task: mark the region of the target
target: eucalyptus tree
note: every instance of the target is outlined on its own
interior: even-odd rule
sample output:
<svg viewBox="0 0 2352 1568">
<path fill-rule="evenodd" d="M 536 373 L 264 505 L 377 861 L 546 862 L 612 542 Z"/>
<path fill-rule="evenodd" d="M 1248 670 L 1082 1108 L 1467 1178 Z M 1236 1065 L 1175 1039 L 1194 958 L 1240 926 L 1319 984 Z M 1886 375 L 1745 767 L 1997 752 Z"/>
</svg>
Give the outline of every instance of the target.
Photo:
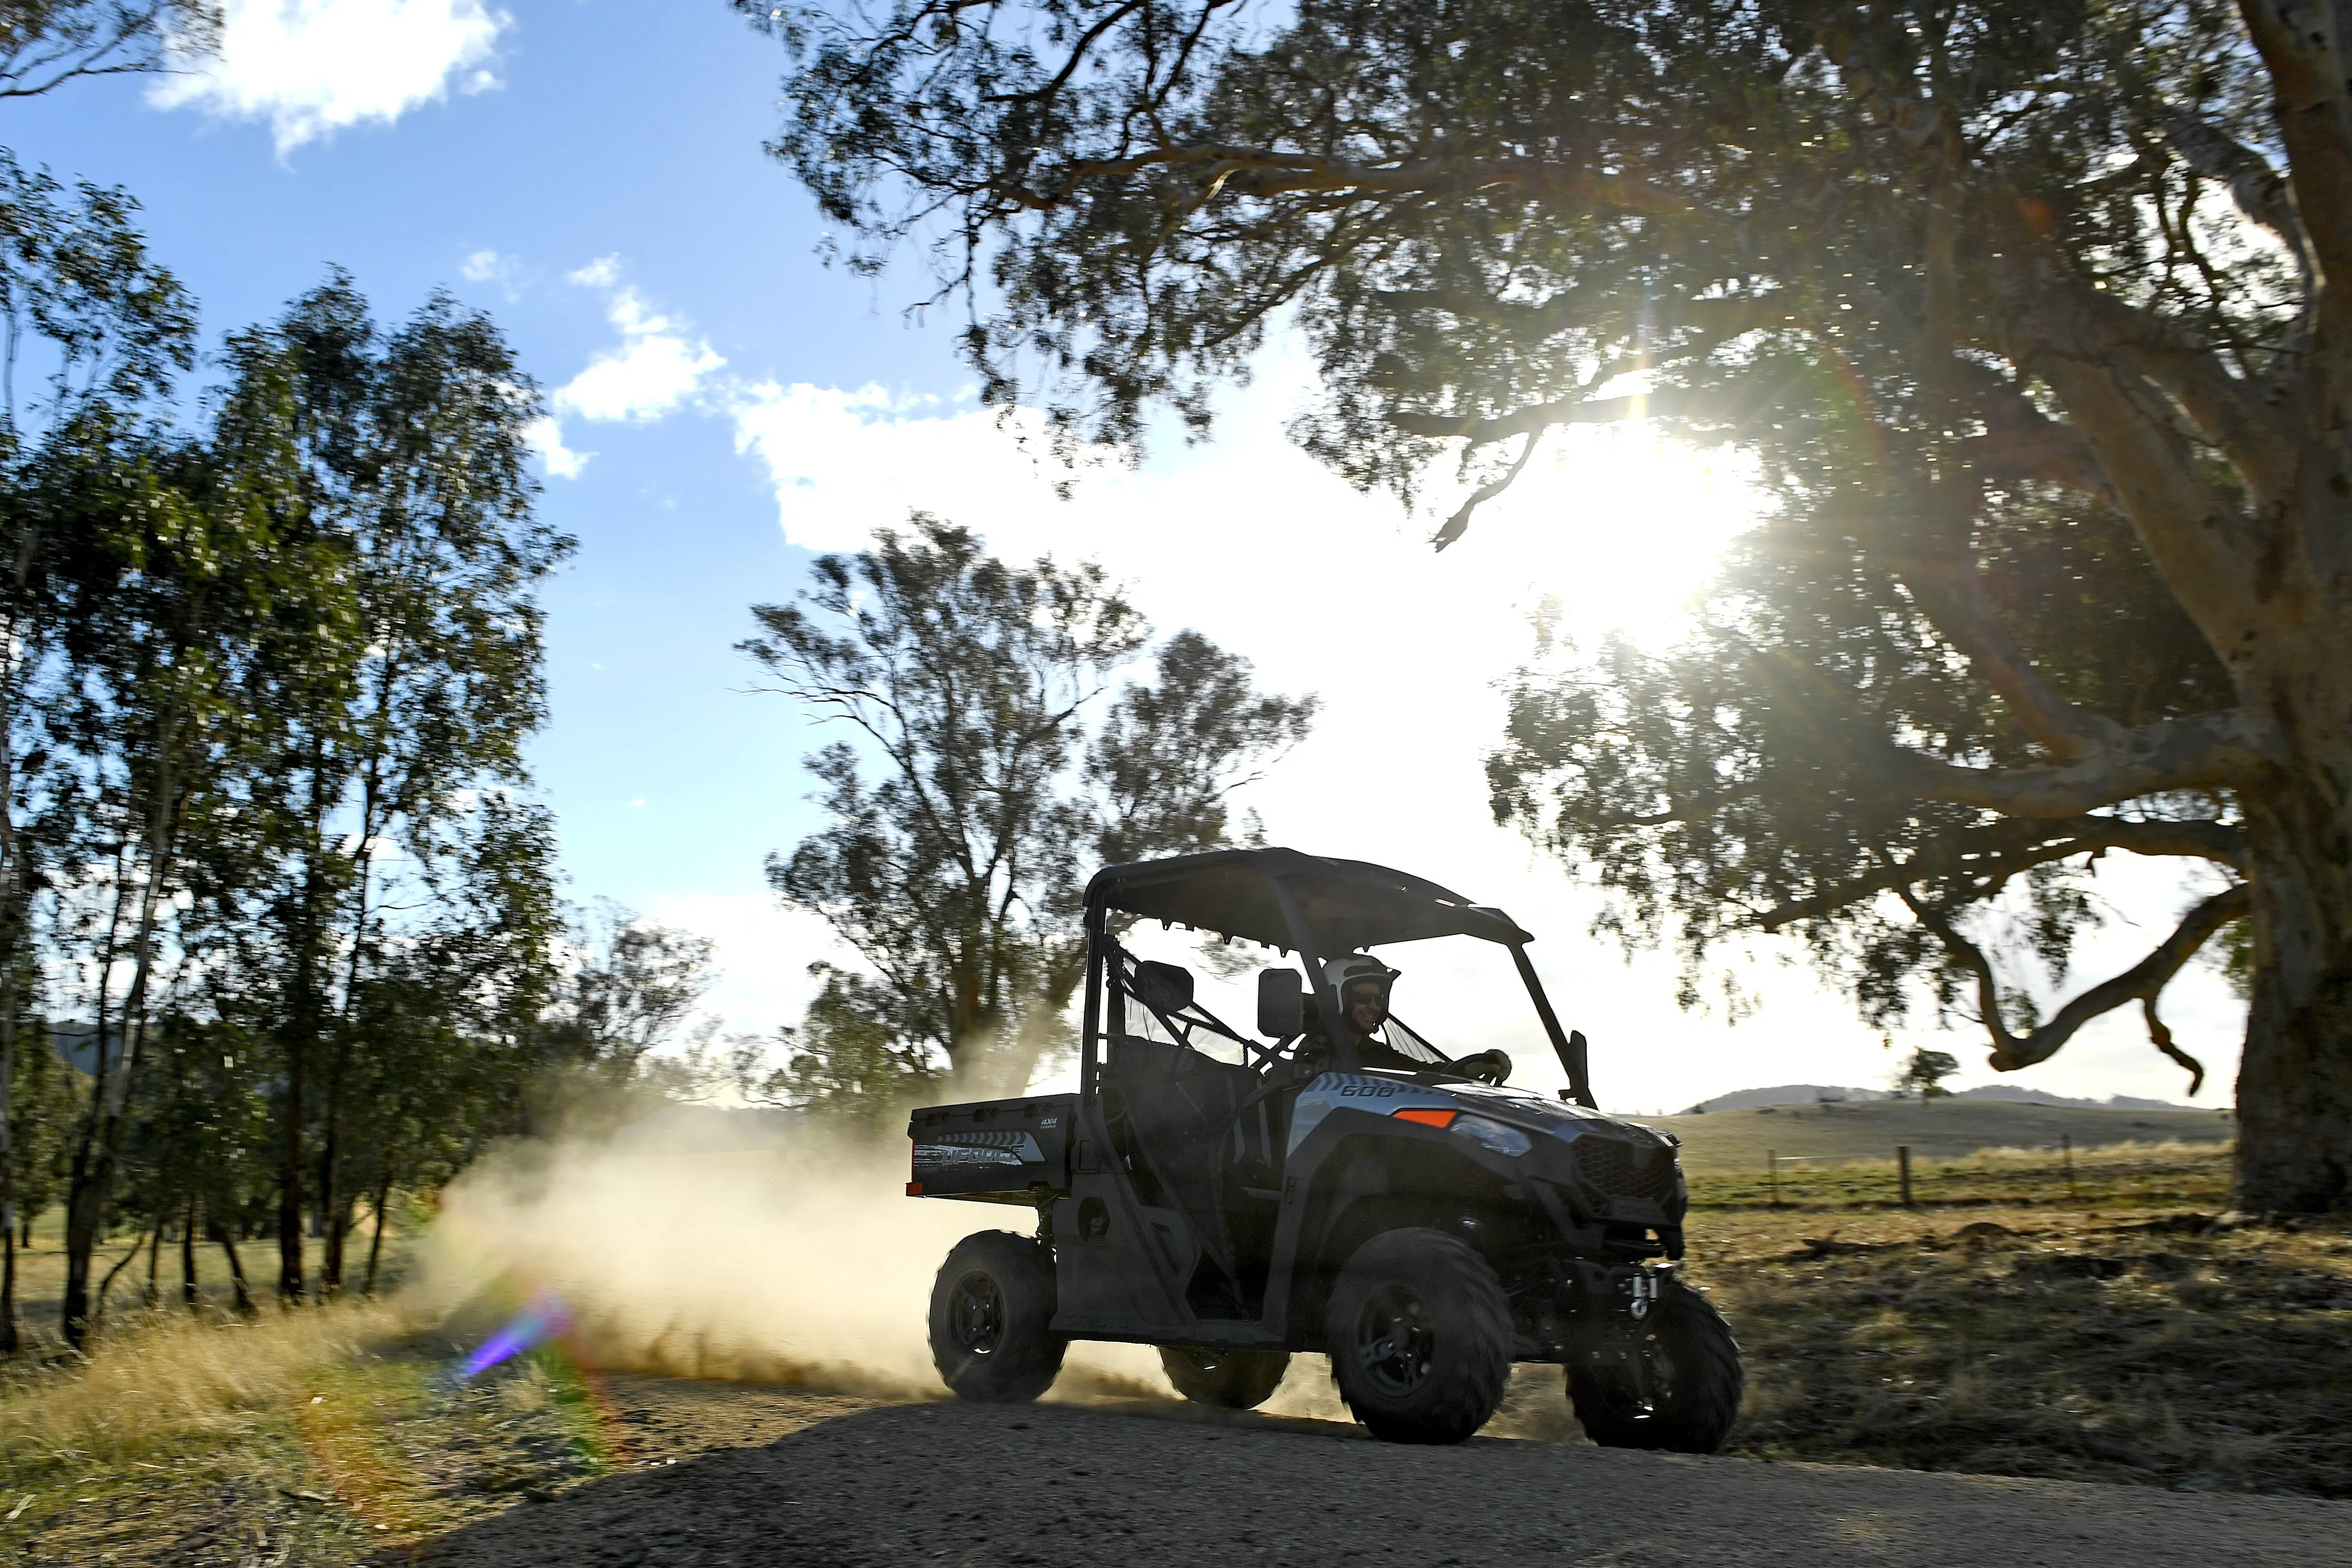
<svg viewBox="0 0 2352 1568">
<path fill-rule="evenodd" d="M 192 358 L 193 316 L 179 286 L 147 255 L 126 195 L 87 184 L 70 190 L 0 153 L 0 327 L 6 338 L 0 400 L 0 528 L 6 535 L 0 601 L 0 1113 L 6 1109 L 26 979 L 34 973 L 35 908 L 66 861 L 112 865 L 111 919 L 85 928 L 79 956 L 98 978 L 97 1084 L 73 1146 L 68 1199 L 68 1326 L 78 1333 L 88 1264 L 127 1123 L 131 1083 L 189 800 L 202 788 L 203 758 L 220 742 L 222 680 L 232 664 L 226 630 L 249 612 L 261 562 L 252 517 L 189 443 L 152 428 L 152 412 Z M 100 906 L 110 894 L 83 886 Z"/>
<path fill-rule="evenodd" d="M 348 1002 L 345 1028 L 366 1045 L 350 1061 L 340 1190 L 367 1196 L 374 1223 L 364 1269 L 363 1291 L 375 1289 L 387 1213 L 394 1190 L 424 1190 L 442 1185 L 494 1137 L 524 1130 L 529 1093 L 545 1067 L 541 1047 L 542 1023 L 558 999 L 554 823 L 545 807 L 494 792 L 449 833 L 436 906 L 429 922 L 383 946 Z M 329 1213 L 321 1290 L 341 1290 L 352 1209 L 347 1202 Z"/>
<path fill-rule="evenodd" d="M 294 1300 L 307 1288 L 302 1225 L 307 1202 L 340 1225 L 352 1200 L 341 1171 L 357 1058 L 371 1047 L 354 1011 L 373 974 L 448 909 L 478 894 L 467 877 L 498 873 L 468 852 L 498 822 L 485 798 L 528 782 L 521 745 L 545 716 L 541 584 L 572 548 L 570 538 L 536 519 L 522 433 L 540 403 L 494 323 L 436 295 L 396 330 L 379 329 L 349 278 L 340 273 L 231 348 L 238 376 L 222 415 L 245 441 L 276 440 L 291 454 L 288 528 L 319 561 L 310 597 L 270 630 L 258 649 L 271 732 L 276 873 L 267 896 L 279 1063 L 278 1292 Z M 340 1248 L 331 1247 L 324 1291 L 339 1286 Z M 528 967 L 540 960 L 518 949 L 508 957 Z"/>
<path fill-rule="evenodd" d="M 872 550 L 818 558 L 812 587 L 793 604 L 755 606 L 761 633 L 740 644 L 813 717 L 853 731 L 806 759 L 830 824 L 767 865 L 771 883 L 787 902 L 818 912 L 879 978 L 830 977 L 816 1037 L 850 1043 L 871 1070 L 878 1039 L 908 1065 L 939 1061 L 958 1077 L 997 1077 L 1016 1092 L 1051 1044 L 1085 964 L 1080 904 L 1085 879 L 1104 860 L 1210 849 L 1234 830 L 1228 796 L 1266 760 L 1305 737 L 1317 703 L 1255 692 L 1249 664 L 1187 631 L 1151 649 L 1150 625 L 1097 565 L 1003 564 L 971 532 L 918 513 L 910 535 L 883 530 Z M 1153 680 L 1119 682 L 1150 651 Z"/>
<path fill-rule="evenodd" d="M 71 683 L 52 720 L 69 739 L 78 827 L 72 851 L 83 869 L 69 894 L 79 918 L 62 926 L 92 1012 L 93 1082 L 71 1155 L 63 1317 L 68 1341 L 80 1343 L 91 1317 L 87 1272 L 111 1195 L 149 1047 L 149 1023 L 167 969 L 177 969 L 188 950 L 173 933 L 185 911 L 192 848 L 244 830 L 268 788 L 257 768 L 254 684 L 258 626 L 288 588 L 287 570 L 299 559 L 278 549 L 261 488 L 270 478 L 219 466 L 201 445 L 175 440 L 126 455 L 121 440 L 80 444 L 45 476 L 60 528 L 77 541 L 62 652 Z"/>
<path fill-rule="evenodd" d="M 1695 962 L 1725 936 L 1791 926 L 1879 1017 L 1927 998 L 1980 1025 L 2001 1071 L 2047 1060 L 2091 1015 L 2140 1002 L 2157 1046 L 2177 1050 L 2154 1002 L 2198 947 L 2234 920 L 2249 932 L 2252 997 L 2240 1073 L 2237 1202 L 2257 1209 L 2352 1204 L 2352 18 L 2322 0 L 1314 0 L 1272 14 L 1226 0 L 913 0 L 839 10 L 735 3 L 797 51 L 777 152 L 869 265 L 913 235 L 972 305 L 964 342 L 993 400 L 1040 400 L 1066 431 L 1132 440 L 1156 402 L 1197 425 L 1277 319 L 1296 320 L 1318 359 L 1325 395 L 1295 426 L 1305 444 L 1355 481 L 1416 496 L 1448 462 L 1475 487 L 1435 535 L 1441 547 L 1559 430 L 1634 418 L 1752 454 L 1778 505 L 1715 592 L 1695 647 L 1657 665 L 1589 649 L 1573 671 L 1527 685 L 1496 772 L 1497 806 L 1613 886 L 1629 935 L 1680 940 Z M 2042 1016 L 2021 998 L 2016 956 L 2071 954 L 2099 854 L 2175 856 L 2203 892 L 2147 958 Z M 2022 903 L 2028 942 L 2000 943 L 2001 892 Z"/>
</svg>

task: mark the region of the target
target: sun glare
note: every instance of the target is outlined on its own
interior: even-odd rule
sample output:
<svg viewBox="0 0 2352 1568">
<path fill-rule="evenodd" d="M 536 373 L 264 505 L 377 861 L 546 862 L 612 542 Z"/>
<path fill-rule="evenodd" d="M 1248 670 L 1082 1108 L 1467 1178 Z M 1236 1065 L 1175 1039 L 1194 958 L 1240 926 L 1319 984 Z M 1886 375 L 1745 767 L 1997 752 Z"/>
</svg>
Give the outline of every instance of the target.
<svg viewBox="0 0 2352 1568">
<path fill-rule="evenodd" d="M 1646 427 L 1579 428 L 1559 440 L 1550 462 L 1539 455 L 1515 486 L 1474 522 L 1465 544 L 1486 529 L 1492 553 L 1538 591 L 1555 597 L 1580 643 L 1621 631 L 1654 648 L 1673 641 L 1689 601 L 1709 580 L 1729 542 L 1758 521 L 1762 505 L 1748 463 L 1731 452 L 1696 450 Z"/>
</svg>

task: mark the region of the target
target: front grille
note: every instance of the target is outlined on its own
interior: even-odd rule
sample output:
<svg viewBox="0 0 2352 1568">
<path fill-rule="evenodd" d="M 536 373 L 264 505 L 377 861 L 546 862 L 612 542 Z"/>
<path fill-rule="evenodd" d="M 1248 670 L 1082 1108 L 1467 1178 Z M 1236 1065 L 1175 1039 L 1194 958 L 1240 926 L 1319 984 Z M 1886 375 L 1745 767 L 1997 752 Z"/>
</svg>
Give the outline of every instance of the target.
<svg viewBox="0 0 2352 1568">
<path fill-rule="evenodd" d="M 1646 1203 L 1664 1207 L 1672 1203 L 1677 1178 L 1673 1149 L 1661 1145 L 1641 1145 L 1589 1133 L 1574 1140 L 1572 1147 L 1578 1172 L 1584 1182 L 1601 1195 Z"/>
</svg>

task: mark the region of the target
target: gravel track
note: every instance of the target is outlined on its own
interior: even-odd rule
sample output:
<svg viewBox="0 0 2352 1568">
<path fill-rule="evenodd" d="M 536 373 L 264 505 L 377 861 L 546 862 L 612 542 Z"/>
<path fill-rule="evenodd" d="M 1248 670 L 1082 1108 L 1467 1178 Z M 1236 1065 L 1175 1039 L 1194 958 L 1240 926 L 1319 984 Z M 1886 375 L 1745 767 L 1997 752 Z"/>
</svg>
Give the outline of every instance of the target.
<svg viewBox="0 0 2352 1568">
<path fill-rule="evenodd" d="M 1211 1413 L 1158 1401 L 1115 1406 L 919 1405 L 627 1378 L 613 1393 L 631 1445 L 628 1468 L 440 1538 L 410 1561 L 496 1568 L 530 1564 L 1461 1564 L 1539 1561 L 1573 1564 L 1912 1565 L 2095 1568 L 2231 1563 L 2352 1565 L 2352 1504 L 1963 1476 L 1663 1456 L 1484 1437 L 1454 1448 L 1394 1448 L 1333 1423 Z"/>
</svg>

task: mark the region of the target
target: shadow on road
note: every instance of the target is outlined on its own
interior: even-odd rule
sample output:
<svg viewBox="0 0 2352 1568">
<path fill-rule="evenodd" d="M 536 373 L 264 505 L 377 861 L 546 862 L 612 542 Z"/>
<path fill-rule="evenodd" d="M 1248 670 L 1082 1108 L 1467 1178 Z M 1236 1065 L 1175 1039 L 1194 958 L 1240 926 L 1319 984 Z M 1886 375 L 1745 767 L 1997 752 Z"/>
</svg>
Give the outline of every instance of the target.
<svg viewBox="0 0 2352 1568">
<path fill-rule="evenodd" d="M 1208 1412 L 1140 1400 L 1129 1408 L 941 1404 L 873 1407 L 822 1418 L 763 1445 L 647 1461 L 436 1539 L 398 1561 L 518 1568 L 523 1564 L 1119 1564 L 1126 1568 L 1213 1563 L 1438 1564 L 1544 1560 L 1574 1563 L 1979 1565 L 2063 1562 L 2071 1568 L 2352 1563 L 2352 1503 L 2168 1494 L 2137 1489 L 1675 1457 L 1490 1439 L 1444 1449 L 1383 1446 L 1337 1422 Z"/>
</svg>

